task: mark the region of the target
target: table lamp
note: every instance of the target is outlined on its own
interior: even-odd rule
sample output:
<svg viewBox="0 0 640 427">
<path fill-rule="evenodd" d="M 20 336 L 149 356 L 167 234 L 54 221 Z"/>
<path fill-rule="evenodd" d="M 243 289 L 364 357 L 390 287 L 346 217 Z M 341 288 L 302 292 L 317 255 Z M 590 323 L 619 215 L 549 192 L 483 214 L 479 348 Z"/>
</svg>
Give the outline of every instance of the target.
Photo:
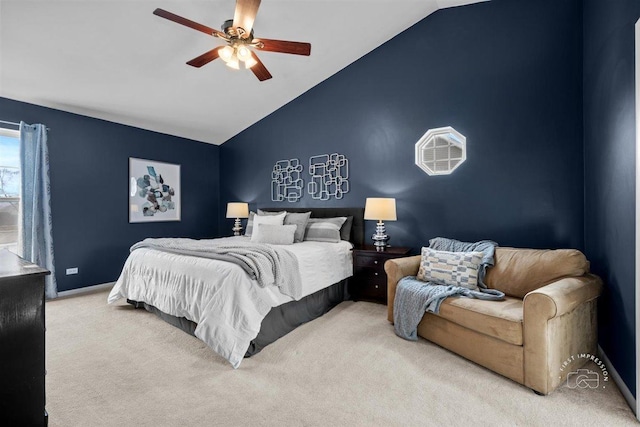
<svg viewBox="0 0 640 427">
<path fill-rule="evenodd" d="M 234 236 L 240 236 L 242 231 L 241 218 L 249 218 L 249 210 L 248 203 L 240 202 L 229 202 L 227 205 L 226 218 L 235 218 L 235 222 L 232 231 L 234 232 Z"/>
<path fill-rule="evenodd" d="M 389 221 L 393 221 L 397 220 L 396 211 L 396 204 L 394 198 L 367 198 L 365 206 L 364 219 L 367 220 L 377 220 L 376 233 L 372 237 L 376 250 L 383 251 L 387 245 L 389 238 L 386 232 L 383 220 Z"/>
</svg>

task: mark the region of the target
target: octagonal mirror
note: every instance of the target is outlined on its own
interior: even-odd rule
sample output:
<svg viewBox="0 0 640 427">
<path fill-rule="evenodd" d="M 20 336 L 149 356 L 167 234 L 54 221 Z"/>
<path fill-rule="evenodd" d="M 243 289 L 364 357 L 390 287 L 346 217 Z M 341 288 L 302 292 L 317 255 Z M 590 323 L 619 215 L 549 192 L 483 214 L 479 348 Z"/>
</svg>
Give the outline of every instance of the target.
<svg viewBox="0 0 640 427">
<path fill-rule="evenodd" d="M 453 127 L 443 127 L 439 128 L 429 129 L 415 145 L 415 164 L 429 175 L 443 175 L 450 174 L 466 160 L 466 137 L 458 132 Z"/>
</svg>

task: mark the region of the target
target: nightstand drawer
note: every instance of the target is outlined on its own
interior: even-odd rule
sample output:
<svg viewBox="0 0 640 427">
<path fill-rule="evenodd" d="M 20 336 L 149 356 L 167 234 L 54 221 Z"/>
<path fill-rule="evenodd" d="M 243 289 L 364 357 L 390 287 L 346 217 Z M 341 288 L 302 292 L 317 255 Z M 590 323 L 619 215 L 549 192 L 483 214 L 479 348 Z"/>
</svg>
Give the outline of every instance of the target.
<svg viewBox="0 0 640 427">
<path fill-rule="evenodd" d="M 361 285 L 359 289 L 359 293 L 360 297 L 365 298 L 374 299 L 382 301 L 386 301 L 387 295 L 387 288 L 386 284 L 378 284 L 369 282 Z"/>
<path fill-rule="evenodd" d="M 386 283 L 386 275 L 383 269 L 363 267 L 355 267 L 354 273 L 358 278 L 368 282 L 375 281 L 382 283 Z"/>
<path fill-rule="evenodd" d="M 361 267 L 378 267 L 383 268 L 386 258 L 384 257 L 374 255 L 372 256 L 367 256 L 359 254 L 358 255 L 355 260 L 355 265 Z"/>
</svg>

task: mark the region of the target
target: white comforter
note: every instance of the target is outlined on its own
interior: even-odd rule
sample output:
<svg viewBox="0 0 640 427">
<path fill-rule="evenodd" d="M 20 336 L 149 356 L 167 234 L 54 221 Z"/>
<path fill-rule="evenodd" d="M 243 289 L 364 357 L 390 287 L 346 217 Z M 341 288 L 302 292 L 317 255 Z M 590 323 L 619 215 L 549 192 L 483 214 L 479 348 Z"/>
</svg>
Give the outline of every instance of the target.
<svg viewBox="0 0 640 427">
<path fill-rule="evenodd" d="M 239 366 L 252 339 L 258 335 L 262 321 L 271 308 L 293 300 L 280 292 L 277 286 L 260 287 L 242 268 L 232 263 L 204 258 L 180 255 L 143 248 L 134 251 L 129 255 L 122 272 L 108 298 L 110 304 L 124 298 L 148 303 L 168 314 L 178 317 L 184 317 L 198 324 L 194 334 L 231 363 L 235 369 Z M 350 242 L 328 243 L 306 241 L 283 247 L 295 254 L 299 264 L 303 292 L 301 298 L 331 285 L 352 275 L 352 263 L 351 246 Z M 238 239 L 245 242 L 246 237 L 230 237 L 221 239 L 231 241 Z"/>
</svg>

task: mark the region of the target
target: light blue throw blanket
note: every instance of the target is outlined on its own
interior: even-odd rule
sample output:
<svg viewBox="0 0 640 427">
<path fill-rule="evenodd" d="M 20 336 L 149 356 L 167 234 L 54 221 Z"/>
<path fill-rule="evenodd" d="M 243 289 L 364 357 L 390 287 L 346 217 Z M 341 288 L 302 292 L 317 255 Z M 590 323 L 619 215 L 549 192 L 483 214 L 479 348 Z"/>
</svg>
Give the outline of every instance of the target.
<svg viewBox="0 0 640 427">
<path fill-rule="evenodd" d="M 417 341 L 417 326 L 426 312 L 439 313 L 440 307 L 445 298 L 452 296 L 461 296 L 486 300 L 504 300 L 504 293 L 494 289 L 484 289 L 476 291 L 461 286 L 445 286 L 419 280 L 414 276 L 408 276 L 401 279 L 397 286 L 394 304 L 394 327 L 397 335 L 408 340 Z"/>
</svg>

